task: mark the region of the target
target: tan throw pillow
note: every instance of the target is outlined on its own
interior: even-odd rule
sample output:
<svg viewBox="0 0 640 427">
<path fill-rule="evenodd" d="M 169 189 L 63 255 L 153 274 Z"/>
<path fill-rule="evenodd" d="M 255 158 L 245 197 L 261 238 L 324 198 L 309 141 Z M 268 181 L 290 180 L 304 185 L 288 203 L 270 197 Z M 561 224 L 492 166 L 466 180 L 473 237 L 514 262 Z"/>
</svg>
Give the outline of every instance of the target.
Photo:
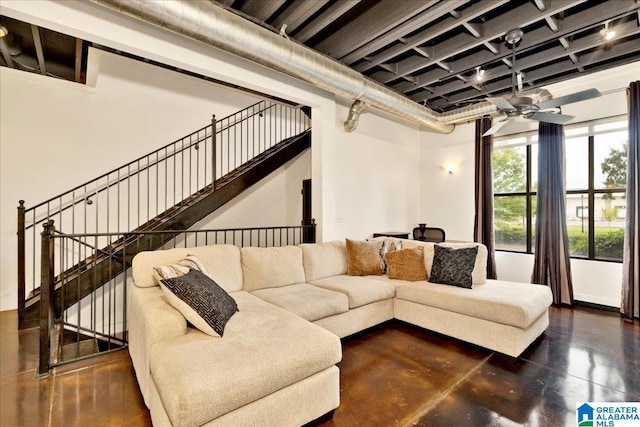
<svg viewBox="0 0 640 427">
<path fill-rule="evenodd" d="M 382 271 L 380 259 L 380 253 L 382 246 L 382 242 L 378 241 L 357 241 L 346 239 L 347 257 L 348 270 L 347 271 L 349 276 L 381 275 Z"/>
<path fill-rule="evenodd" d="M 388 278 L 410 281 L 414 281 L 427 280 L 427 273 L 424 262 L 424 252 L 423 247 L 413 247 L 387 253 L 388 273 Z"/>
</svg>

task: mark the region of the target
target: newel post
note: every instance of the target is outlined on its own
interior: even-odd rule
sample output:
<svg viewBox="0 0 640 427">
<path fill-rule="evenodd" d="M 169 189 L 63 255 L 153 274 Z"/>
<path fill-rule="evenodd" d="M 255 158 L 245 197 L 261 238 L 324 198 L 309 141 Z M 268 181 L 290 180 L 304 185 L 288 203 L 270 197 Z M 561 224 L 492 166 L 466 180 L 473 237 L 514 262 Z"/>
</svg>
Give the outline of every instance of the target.
<svg viewBox="0 0 640 427">
<path fill-rule="evenodd" d="M 25 307 L 26 289 L 26 263 L 25 240 L 25 211 L 24 200 L 20 200 L 17 210 L 17 268 L 18 290 L 18 313 L 21 317 Z"/>
<path fill-rule="evenodd" d="M 39 364 L 38 375 L 42 376 L 49 373 L 51 352 L 51 341 L 50 336 L 53 323 L 55 308 L 54 283 L 54 241 L 53 237 L 55 229 L 53 219 L 44 223 L 41 235 L 41 275 L 40 298 L 40 335 Z"/>
<path fill-rule="evenodd" d="M 211 121 L 212 123 L 211 137 L 212 143 L 212 188 L 214 192 L 216 189 L 216 185 L 217 163 L 217 122 L 215 114 L 214 114 Z"/>
</svg>

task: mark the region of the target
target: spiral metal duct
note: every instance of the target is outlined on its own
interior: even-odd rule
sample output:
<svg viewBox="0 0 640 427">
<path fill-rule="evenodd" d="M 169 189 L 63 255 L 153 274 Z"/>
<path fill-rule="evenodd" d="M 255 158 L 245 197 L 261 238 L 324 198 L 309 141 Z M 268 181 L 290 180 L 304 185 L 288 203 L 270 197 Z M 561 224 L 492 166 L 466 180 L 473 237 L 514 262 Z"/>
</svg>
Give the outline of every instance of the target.
<svg viewBox="0 0 640 427">
<path fill-rule="evenodd" d="M 145 22 L 223 50 L 307 82 L 344 98 L 351 99 L 421 125 L 440 133 L 451 133 L 455 127 L 454 123 L 463 122 L 498 111 L 492 103 L 484 102 L 444 113 L 438 113 L 413 101 L 324 55 L 296 42 L 289 40 L 244 19 L 211 2 L 181 0 L 165 1 L 139 0 L 89 0 Z M 347 130 L 353 130 L 356 126 L 345 126 Z"/>
</svg>

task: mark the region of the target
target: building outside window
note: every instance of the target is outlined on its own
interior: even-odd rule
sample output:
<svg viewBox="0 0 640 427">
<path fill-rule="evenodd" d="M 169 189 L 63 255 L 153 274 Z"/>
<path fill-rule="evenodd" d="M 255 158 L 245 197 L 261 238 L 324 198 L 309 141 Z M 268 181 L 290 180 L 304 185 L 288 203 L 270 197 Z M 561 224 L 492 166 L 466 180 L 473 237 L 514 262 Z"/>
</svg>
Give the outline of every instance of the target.
<svg viewBox="0 0 640 427">
<path fill-rule="evenodd" d="M 626 116 L 612 118 L 565 126 L 566 178 L 566 203 L 567 227 L 571 257 L 612 261 L 621 261 L 622 257 L 626 208 L 625 200 L 628 136 Z M 535 248 L 535 225 L 538 166 L 537 162 L 538 150 L 537 131 L 495 138 L 493 157 L 494 181 L 494 212 L 496 249 L 531 254 Z"/>
</svg>

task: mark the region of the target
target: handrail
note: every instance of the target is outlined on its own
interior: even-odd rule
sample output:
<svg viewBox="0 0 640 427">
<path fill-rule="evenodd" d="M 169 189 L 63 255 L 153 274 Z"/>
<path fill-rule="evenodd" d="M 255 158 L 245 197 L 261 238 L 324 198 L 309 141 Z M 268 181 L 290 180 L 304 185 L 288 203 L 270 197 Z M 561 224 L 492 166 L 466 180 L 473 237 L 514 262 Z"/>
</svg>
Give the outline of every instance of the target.
<svg viewBox="0 0 640 427">
<path fill-rule="evenodd" d="M 113 174 L 124 168 L 131 166 L 142 160 L 169 148 L 183 140 L 208 129 L 212 125 L 207 125 L 195 131 L 164 146 L 112 170 L 60 194 L 31 207 L 25 210 L 32 210 L 43 206 L 54 201 L 67 194 L 73 192 L 89 185 L 94 182 Z M 265 104 L 265 101 L 260 101 L 244 109 L 218 120 L 220 122 L 230 119 L 261 104 Z M 236 124 L 252 117 L 260 112 L 256 112 L 243 118 L 217 130 L 218 133 Z M 205 137 L 177 151 L 164 155 L 169 156 L 174 155 L 186 150 L 192 146 L 204 141 Z M 273 104 L 264 108 L 264 110 L 273 108 Z M 161 157 L 160 161 L 165 159 Z"/>
<path fill-rule="evenodd" d="M 129 178 L 147 170 L 155 164 L 185 151 L 206 141 L 210 136 L 206 132 L 212 125 L 208 125 L 177 140 L 163 147 L 102 175 L 37 205 L 30 208 L 24 208 L 29 212 L 43 206 L 56 200 L 67 194 L 71 193 L 112 174 L 116 173 L 122 169 L 133 165 L 165 150 L 185 139 L 204 131 L 205 135 L 183 147 L 179 149 L 175 149 L 169 153 L 164 153 L 163 157 L 156 157 L 153 163 L 147 162 L 147 164 L 142 166 L 138 165 L 136 169 L 127 173 Z M 274 105 L 270 105 L 258 111 L 241 118 L 239 121 L 234 121 L 222 126 L 216 128 L 216 133 L 221 133 L 226 130 L 239 123 L 264 112 L 274 107 Z M 59 212 L 63 212 L 80 203 L 85 202 L 92 196 L 84 197 L 85 192 L 83 195 L 76 198 L 65 203 L 65 206 L 58 209 Z M 117 181 L 111 181 L 92 191 L 91 195 L 99 193 L 117 185 Z M 49 218 L 49 214 L 43 214 L 43 217 L 37 220 L 34 218 L 33 222 L 26 226 L 26 230 L 32 228 Z M 217 121 L 219 123 L 234 117 L 238 112 Z M 265 101 L 261 101 L 241 111 L 244 111 Z"/>
<path fill-rule="evenodd" d="M 241 247 L 251 246 L 268 247 L 311 243 L 316 240 L 306 240 L 308 235 L 315 236 L 315 224 L 294 226 L 279 226 L 194 230 L 172 230 L 152 231 L 81 233 L 67 234 L 56 230 L 53 221 L 44 224 L 44 230 L 41 234 L 41 253 L 42 277 L 40 323 L 40 358 L 38 366 L 38 376 L 47 376 L 52 367 L 97 355 L 100 351 L 80 352 L 80 345 L 83 340 L 89 338 L 106 342 L 109 351 L 126 347 L 128 342 L 127 331 L 127 298 L 130 276 L 122 266 L 110 265 L 116 253 L 121 254 L 121 259 L 130 259 L 142 249 L 136 247 L 136 242 L 155 236 L 167 236 L 161 242 L 162 248 L 175 247 L 192 247 L 211 244 L 231 244 Z M 66 239 L 74 242 L 106 238 L 111 242 L 131 241 L 120 249 L 112 251 L 96 250 L 87 258 L 97 257 L 98 252 L 106 252 L 105 260 L 108 264 L 100 275 L 90 270 L 80 270 L 78 259 L 85 256 L 72 244 L 66 244 Z M 90 298 L 77 294 L 78 299 L 73 301 L 77 309 L 64 311 L 62 305 L 65 285 L 83 275 L 88 281 L 104 281 L 109 284 L 106 290 L 94 288 Z M 60 347 L 61 335 L 66 331 L 76 335 L 76 342 L 69 342 L 71 336 L 66 335 L 65 345 L 75 345 L 76 352 L 66 352 Z M 65 271 L 77 272 L 76 276 L 70 275 L 55 276 L 53 268 L 60 264 Z M 86 246 L 97 247 L 84 241 Z"/>
<path fill-rule="evenodd" d="M 173 212 L 175 208 L 191 202 L 193 194 L 204 195 L 216 190 L 218 180 L 242 167 L 280 142 L 301 134 L 310 129 L 310 119 L 300 106 L 292 107 L 269 101 L 261 101 L 219 120 L 213 116 L 211 124 L 203 127 L 162 147 L 47 200 L 28 208 L 21 200 L 18 209 L 18 307 L 21 312 L 39 284 L 40 266 L 37 261 L 41 248 L 38 244 L 37 226 L 55 219 L 58 229 L 71 234 L 97 232 L 132 231 L 155 223 Z"/>
</svg>

